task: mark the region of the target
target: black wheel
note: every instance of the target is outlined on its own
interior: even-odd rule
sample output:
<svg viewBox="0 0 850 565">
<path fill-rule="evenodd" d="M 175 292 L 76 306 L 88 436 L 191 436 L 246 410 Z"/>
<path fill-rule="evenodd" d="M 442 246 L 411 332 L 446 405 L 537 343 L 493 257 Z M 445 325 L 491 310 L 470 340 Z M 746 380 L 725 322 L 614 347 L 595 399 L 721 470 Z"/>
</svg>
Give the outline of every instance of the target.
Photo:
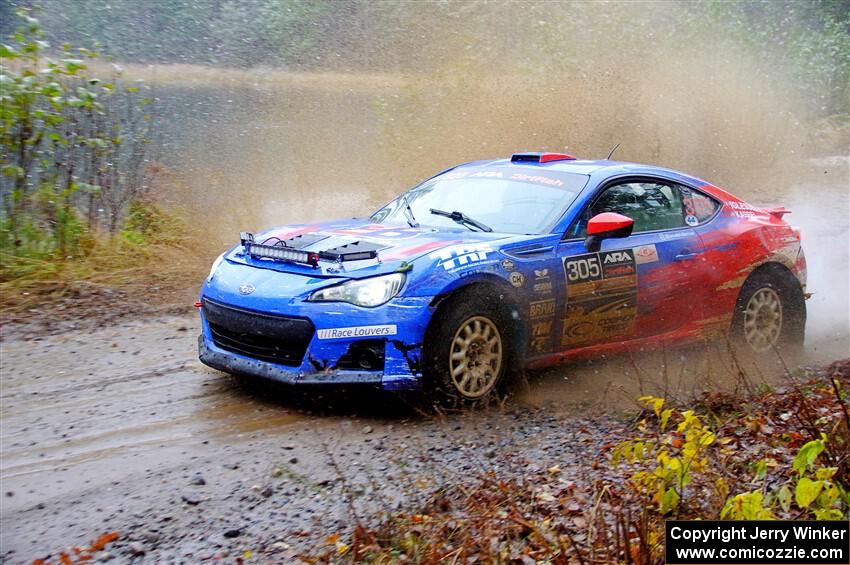
<svg viewBox="0 0 850 565">
<path fill-rule="evenodd" d="M 733 338 L 745 353 L 758 357 L 775 357 L 776 351 L 783 355 L 798 355 L 802 350 L 805 328 L 805 305 L 802 290 L 793 275 L 787 272 L 767 270 L 754 273 L 748 278 L 741 290 L 733 317 L 732 332 Z"/>
<path fill-rule="evenodd" d="M 509 308 L 499 293 L 467 291 L 448 299 L 441 305 L 431 322 L 424 346 L 426 389 L 439 402 L 455 406 L 471 405 L 492 397 L 500 389 L 514 361 L 514 331 Z"/>
</svg>

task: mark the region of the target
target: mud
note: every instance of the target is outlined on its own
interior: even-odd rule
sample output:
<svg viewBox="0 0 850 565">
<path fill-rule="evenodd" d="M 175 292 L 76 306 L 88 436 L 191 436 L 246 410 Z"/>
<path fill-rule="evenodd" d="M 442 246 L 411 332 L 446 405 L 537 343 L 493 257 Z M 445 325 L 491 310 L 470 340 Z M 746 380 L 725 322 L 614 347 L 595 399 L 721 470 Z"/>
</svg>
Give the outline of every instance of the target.
<svg viewBox="0 0 850 565">
<path fill-rule="evenodd" d="M 461 481 L 500 465 L 496 455 L 515 450 L 544 462 L 552 458 L 535 452 L 555 449 L 578 431 L 549 414 L 516 406 L 471 414 L 423 417 L 401 397 L 384 397 L 371 390 L 327 391 L 321 388 L 296 391 L 290 388 L 246 383 L 201 366 L 195 359 L 197 319 L 170 317 L 116 325 L 85 333 L 70 333 L 29 340 L 11 339 L 3 343 L 2 442 L 2 516 L 0 520 L 0 559 L 13 564 L 46 557 L 63 548 L 88 542 L 105 532 L 118 531 L 122 538 L 110 551 L 123 562 L 142 544 L 148 559 L 159 562 L 174 558 L 187 562 L 242 553 L 260 545 L 284 543 L 292 553 L 319 546 L 328 533 L 349 531 L 352 510 L 342 492 L 355 493 L 357 513 L 364 516 L 421 497 L 442 480 Z M 542 425 L 560 434 L 557 442 L 539 434 Z M 584 457 L 589 461 L 593 448 L 589 444 Z"/>
</svg>

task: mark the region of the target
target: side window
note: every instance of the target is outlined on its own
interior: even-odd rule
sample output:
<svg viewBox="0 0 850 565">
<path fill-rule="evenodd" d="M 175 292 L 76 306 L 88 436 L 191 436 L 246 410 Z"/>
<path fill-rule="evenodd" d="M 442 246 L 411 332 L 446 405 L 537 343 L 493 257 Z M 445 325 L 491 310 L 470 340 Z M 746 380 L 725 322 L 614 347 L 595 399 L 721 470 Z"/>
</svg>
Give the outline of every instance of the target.
<svg viewBox="0 0 850 565">
<path fill-rule="evenodd" d="M 679 189 L 682 195 L 685 217 L 685 221 L 687 225 L 694 226 L 701 224 L 712 218 L 719 207 L 719 203 L 707 196 L 682 185 Z"/>
<path fill-rule="evenodd" d="M 584 237 L 586 233 L 586 224 L 588 219 L 602 212 L 614 212 L 631 218 L 635 221 L 633 233 L 678 228 L 686 225 L 681 193 L 676 187 L 652 182 L 632 182 L 612 186 L 606 189 L 584 213 L 578 222 L 570 231 L 569 237 Z"/>
</svg>

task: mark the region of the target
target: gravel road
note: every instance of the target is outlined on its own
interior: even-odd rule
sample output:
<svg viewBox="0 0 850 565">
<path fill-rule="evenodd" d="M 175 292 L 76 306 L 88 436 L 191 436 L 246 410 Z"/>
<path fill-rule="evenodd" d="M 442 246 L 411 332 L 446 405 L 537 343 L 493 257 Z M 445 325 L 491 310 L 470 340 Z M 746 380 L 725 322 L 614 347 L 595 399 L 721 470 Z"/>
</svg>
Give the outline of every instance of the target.
<svg viewBox="0 0 850 565">
<path fill-rule="evenodd" d="M 330 532 L 345 532 L 354 520 L 425 495 L 442 483 L 474 479 L 486 471 L 513 465 L 558 465 L 578 477 L 583 461 L 591 461 L 605 435 L 596 430 L 591 436 L 574 416 L 534 407 L 532 402 L 513 402 L 509 407 L 464 414 L 422 416 L 404 400 L 359 390 L 310 399 L 322 391 L 297 392 L 283 387 L 246 384 L 200 365 L 195 359 L 196 319 L 173 317 L 114 325 L 89 332 L 9 339 L 2 344 L 4 367 L 2 398 L 2 509 L 0 542 L 3 561 L 17 563 L 47 557 L 66 547 L 87 544 L 104 532 L 118 531 L 122 538 L 98 557 L 129 560 L 193 562 L 217 556 L 239 555 L 262 546 L 293 554 L 317 546 Z"/>
</svg>

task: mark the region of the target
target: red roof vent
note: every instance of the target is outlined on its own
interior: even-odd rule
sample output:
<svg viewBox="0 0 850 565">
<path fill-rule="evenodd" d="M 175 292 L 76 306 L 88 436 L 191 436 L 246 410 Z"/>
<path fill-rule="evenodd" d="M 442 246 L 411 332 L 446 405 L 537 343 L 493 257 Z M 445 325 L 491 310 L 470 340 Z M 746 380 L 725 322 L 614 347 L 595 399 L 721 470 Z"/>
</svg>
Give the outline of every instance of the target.
<svg viewBox="0 0 850 565">
<path fill-rule="evenodd" d="M 513 154 L 511 158 L 511 162 L 529 162 L 544 163 L 565 160 L 576 160 L 576 157 L 568 154 L 559 153 L 537 152 L 532 152 L 530 153 L 523 153 Z"/>
</svg>

